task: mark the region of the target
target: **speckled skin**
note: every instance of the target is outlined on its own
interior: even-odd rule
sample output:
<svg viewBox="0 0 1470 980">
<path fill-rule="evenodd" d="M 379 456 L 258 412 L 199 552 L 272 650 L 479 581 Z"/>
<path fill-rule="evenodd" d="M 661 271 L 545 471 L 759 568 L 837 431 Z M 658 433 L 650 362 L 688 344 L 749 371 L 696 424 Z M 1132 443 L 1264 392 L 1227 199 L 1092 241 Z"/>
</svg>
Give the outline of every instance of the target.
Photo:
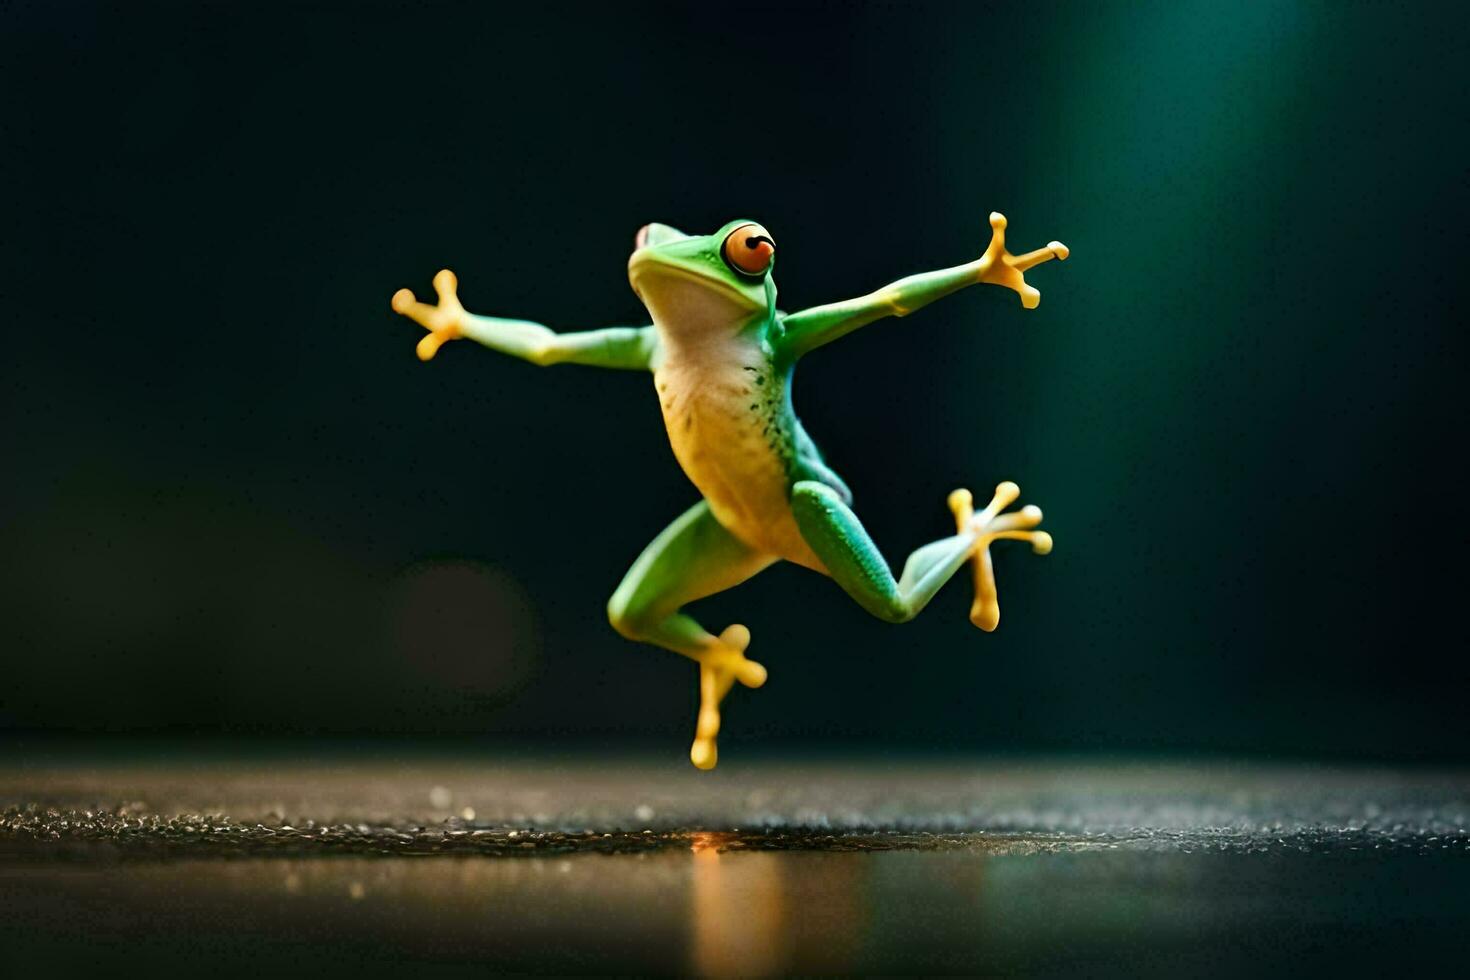
<svg viewBox="0 0 1470 980">
<path fill-rule="evenodd" d="M 824 573 L 828 571 L 801 535 L 790 508 L 791 489 L 797 481 L 827 470 L 791 407 L 790 386 L 794 365 L 779 365 L 760 325 L 736 335 L 700 345 L 670 344 L 654 376 L 674 457 L 709 505 L 716 520 L 733 535 L 752 548 Z M 833 473 L 832 484 L 847 491 Z"/>
</svg>

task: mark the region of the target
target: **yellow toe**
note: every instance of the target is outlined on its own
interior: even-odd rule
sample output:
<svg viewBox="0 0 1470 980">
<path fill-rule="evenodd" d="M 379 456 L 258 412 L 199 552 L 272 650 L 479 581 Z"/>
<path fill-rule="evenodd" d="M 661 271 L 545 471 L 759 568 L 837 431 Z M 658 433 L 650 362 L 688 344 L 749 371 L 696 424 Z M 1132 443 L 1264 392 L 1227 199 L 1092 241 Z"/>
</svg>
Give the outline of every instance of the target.
<svg viewBox="0 0 1470 980">
<path fill-rule="evenodd" d="M 759 688 L 765 683 L 769 674 L 764 666 L 754 661 L 744 660 L 736 670 L 736 678 L 743 685 L 749 688 Z"/>
<path fill-rule="evenodd" d="M 741 624 L 732 624 L 721 633 L 719 638 L 722 643 L 738 651 L 742 652 L 749 646 L 751 635 L 747 627 Z"/>
<path fill-rule="evenodd" d="M 718 734 L 720 726 L 720 716 L 718 710 L 706 706 L 699 712 L 696 729 L 697 738 L 711 740 Z"/>
<path fill-rule="evenodd" d="M 696 738 L 691 747 L 690 754 L 691 761 L 695 767 L 704 770 L 710 770 L 716 766 L 718 754 L 714 740 L 709 738 Z"/>
</svg>

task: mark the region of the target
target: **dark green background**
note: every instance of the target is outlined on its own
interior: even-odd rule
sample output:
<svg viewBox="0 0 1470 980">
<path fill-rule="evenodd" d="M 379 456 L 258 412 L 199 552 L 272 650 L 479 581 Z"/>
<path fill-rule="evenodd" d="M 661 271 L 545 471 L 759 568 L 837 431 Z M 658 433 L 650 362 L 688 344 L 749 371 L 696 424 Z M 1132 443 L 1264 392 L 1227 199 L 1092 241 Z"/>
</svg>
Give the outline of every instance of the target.
<svg viewBox="0 0 1470 980">
<path fill-rule="evenodd" d="M 967 624 L 968 583 L 952 585 L 915 624 L 892 628 L 867 617 L 829 581 L 786 565 L 695 610 L 712 628 L 745 621 L 772 681 L 731 700 L 725 744 L 1214 752 L 1464 759 L 1465 336 L 1454 314 L 1464 269 L 1466 40 L 1464 12 L 1429 5 L 1196 3 L 819 7 L 800 13 L 751 4 L 497 11 L 481 6 L 6 5 L 0 15 L 5 353 L 0 365 L 5 476 L 0 482 L 0 725 L 16 731 L 485 733 L 534 740 L 592 735 L 683 754 L 693 721 L 695 671 L 672 655 L 626 643 L 607 628 L 602 605 L 639 549 L 695 496 L 671 458 L 647 377 L 573 367 L 541 370 L 459 343 L 425 367 L 412 356 L 419 329 L 388 311 L 391 292 L 454 267 L 469 308 L 577 328 L 640 320 L 623 268 L 635 228 L 654 219 L 699 232 L 747 215 L 773 230 L 785 309 L 825 302 L 978 254 L 991 208 L 1007 212 L 1016 251 L 1063 239 L 1074 257 L 1035 271 L 1043 305 L 1029 314 L 1006 292 L 979 288 L 821 351 L 800 367 L 795 403 L 892 561 L 948 529 L 945 493 L 1016 478 L 1058 541 L 1049 559 L 1006 548 L 997 557 L 1004 622 L 992 636 Z"/>
</svg>

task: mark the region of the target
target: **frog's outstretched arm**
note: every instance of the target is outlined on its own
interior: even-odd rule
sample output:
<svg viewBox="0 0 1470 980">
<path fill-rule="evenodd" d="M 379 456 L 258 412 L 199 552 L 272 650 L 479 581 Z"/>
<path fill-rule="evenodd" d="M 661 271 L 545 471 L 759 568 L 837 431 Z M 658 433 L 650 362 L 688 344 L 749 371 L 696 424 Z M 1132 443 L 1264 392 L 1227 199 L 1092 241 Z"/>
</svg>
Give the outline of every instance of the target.
<svg viewBox="0 0 1470 980">
<path fill-rule="evenodd" d="M 422 361 L 431 360 L 445 342 L 465 336 L 490 348 L 542 366 L 563 363 L 573 363 L 620 369 L 649 369 L 656 343 L 654 327 L 616 327 L 573 333 L 559 334 L 540 324 L 528 321 L 479 316 L 465 311 L 457 296 L 457 279 L 449 269 L 443 269 L 432 280 L 438 296 L 438 306 L 432 306 L 418 301 L 409 289 L 401 289 L 393 296 L 392 306 L 395 311 L 412 319 L 430 331 L 418 342 L 417 353 Z"/>
<path fill-rule="evenodd" d="M 784 318 L 784 332 L 778 343 L 782 353 L 793 358 L 826 344 L 860 327 L 887 316 L 903 316 L 967 286 L 984 282 L 1003 286 L 1019 293 L 1025 308 L 1035 308 L 1040 302 L 1040 292 L 1025 282 L 1023 274 L 1026 270 L 1054 258 L 1066 260 L 1070 251 L 1062 243 L 1054 241 L 1044 248 L 1016 257 L 1005 250 L 1006 217 L 995 211 L 990 216 L 992 239 L 984 254 L 975 261 L 951 268 L 909 276 L 867 295 L 790 314 Z"/>
</svg>

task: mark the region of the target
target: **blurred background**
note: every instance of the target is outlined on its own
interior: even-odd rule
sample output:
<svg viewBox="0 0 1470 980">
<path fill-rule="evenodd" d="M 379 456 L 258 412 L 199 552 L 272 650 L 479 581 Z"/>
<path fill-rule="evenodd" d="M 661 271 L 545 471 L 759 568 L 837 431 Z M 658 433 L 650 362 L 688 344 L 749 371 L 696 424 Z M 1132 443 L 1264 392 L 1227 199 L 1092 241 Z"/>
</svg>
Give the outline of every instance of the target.
<svg viewBox="0 0 1470 980">
<path fill-rule="evenodd" d="M 611 632 L 603 604 L 641 548 L 697 496 L 673 461 L 648 377 L 569 366 L 543 370 L 461 343 L 425 366 L 413 357 L 420 329 L 389 311 L 391 293 L 453 267 L 469 309 L 576 329 L 647 321 L 624 276 L 634 230 L 651 219 L 703 233 L 738 215 L 763 221 L 779 243 L 782 307 L 795 310 L 978 255 L 990 210 L 1005 211 L 1016 251 L 1063 239 L 1074 257 L 1035 271 L 1044 302 L 1032 313 L 1001 289 L 972 289 L 906 320 L 881 322 L 802 362 L 794 402 L 892 563 L 950 528 L 945 493 L 1015 478 L 1058 542 L 1050 558 L 997 549 L 1002 628 L 988 636 L 969 625 L 967 575 L 903 628 L 872 620 L 827 579 L 784 565 L 693 610 L 712 629 L 744 621 L 771 683 L 731 698 L 723 746 L 1246 755 L 1464 761 L 1462 587 L 1465 338 L 1451 320 L 1463 268 L 1466 105 L 1464 16 L 1420 6 L 1189 2 L 1150 4 L 617 5 L 606 9 L 470 5 L 5 4 L 0 13 L 5 358 L 0 359 L 0 727 L 14 735 L 484 736 L 532 746 L 594 738 L 684 757 L 697 700 L 692 666 Z"/>
</svg>

